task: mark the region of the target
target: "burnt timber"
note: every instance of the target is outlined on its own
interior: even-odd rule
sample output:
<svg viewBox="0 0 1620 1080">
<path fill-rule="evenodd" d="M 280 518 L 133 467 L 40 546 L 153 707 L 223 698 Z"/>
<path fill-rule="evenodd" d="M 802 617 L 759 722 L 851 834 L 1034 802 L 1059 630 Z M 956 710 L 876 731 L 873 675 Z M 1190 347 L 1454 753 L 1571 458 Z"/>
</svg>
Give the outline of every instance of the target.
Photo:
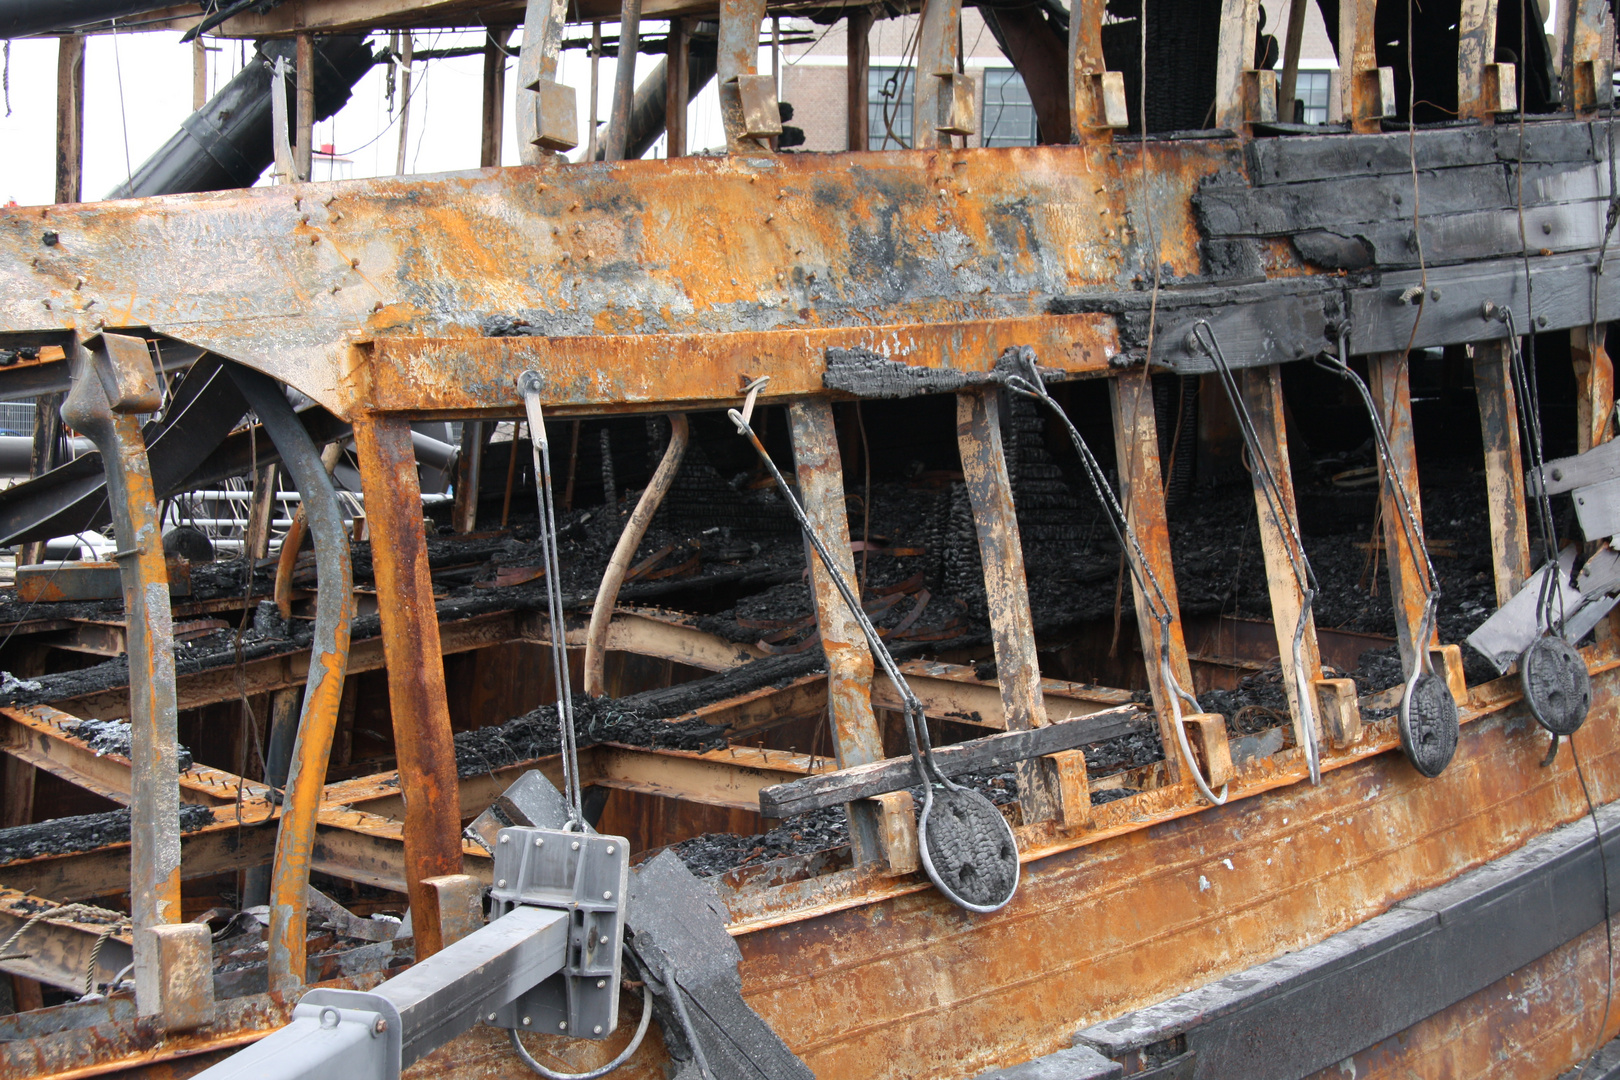
<svg viewBox="0 0 1620 1080">
<path fill-rule="evenodd" d="M 238 12 L 214 29 L 235 38 L 293 38 L 294 74 L 314 72 L 314 36 L 459 25 L 520 26 L 524 166 L 0 209 L 0 390 L 95 398 L 97 450 L 0 495 L 0 541 L 27 544 L 117 521 L 124 596 L 33 601 L 1 594 L 0 922 L 14 1011 L 0 1018 L 0 1077 L 188 1076 L 284 1024 L 306 985 L 367 989 L 463 935 L 453 897 L 493 885 L 491 854 L 461 831 L 529 769 L 565 785 L 549 647 L 557 634 L 608 689 L 580 705 L 579 781 L 598 830 L 628 838 L 636 861 L 675 854 L 709 882 L 737 950 L 742 1000 L 815 1077 L 1552 1076 L 1615 1056 L 1609 855 L 1620 852 L 1620 639 L 1606 617 L 1578 647 L 1593 687 L 1589 720 L 1552 752 L 1516 674 L 1484 667 L 1463 639 L 1563 548 L 1602 566 L 1610 538 L 1581 534 L 1572 511 L 1543 522 L 1533 456 L 1575 458 L 1614 437 L 1615 389 L 1604 329 L 1620 312 L 1610 248 L 1616 220 L 1612 13 L 1600 3 L 1561 5 L 1557 57 L 1505 47 L 1536 5 L 1462 0 L 1440 70 L 1442 124 L 1407 114 L 1438 77 L 1406 87 L 1406 48 L 1373 0 L 1339 0 L 1333 124 L 1279 123 L 1277 72 L 1256 64 L 1259 0 L 1222 2 L 1205 127 L 1175 132 L 1151 119 L 1166 103 L 1121 78 L 1114 8 L 1075 2 L 1058 22 L 1002 12 L 997 35 L 1041 45 L 1017 60 L 1041 114 L 1042 146 L 970 148 L 954 115 L 960 4 L 920 4 L 914 147 L 896 151 L 781 153 L 742 104 L 767 3 L 645 4 L 640 16 L 714 20 L 728 152 L 625 161 L 626 110 L 607 124 L 605 160 L 572 161 L 546 147 L 564 5 L 437 0 L 311 0 Z M 1010 906 L 986 916 L 955 909 L 922 872 L 903 689 L 882 673 L 832 577 L 855 580 L 938 744 L 941 768 L 990 794 L 1012 827 L 1023 879 Z M 188 567 L 195 595 L 168 598 L 169 566 L 152 545 L 162 501 L 278 461 L 301 476 L 318 561 Z M 1067 436 L 1011 389 L 1006 356 L 1024 349 L 1108 465 L 1154 589 L 1109 544 Z M 546 614 L 518 376 L 532 369 L 567 497 L 559 510 L 564 626 Z M 1458 750 L 1433 780 L 1403 757 L 1397 711 L 1406 674 L 1427 662 L 1458 704 Z M 762 379 L 755 418 L 835 557 L 811 556 L 722 416 Z M 480 1025 L 421 1060 L 408 1075 L 530 1076 L 497 1029 Z M 463 424 L 450 518 L 426 523 L 414 423 Z M 590 618 L 614 546 L 667 444 L 674 480 L 601 619 Z M 1327 386 L 1321 358 L 1348 347 L 1388 436 L 1387 454 Z M 673 1026 L 643 1043 L 618 1076 L 674 1076 L 693 1051 Z M 554 1069 L 593 1069 L 624 1044 L 536 1043 Z M 363 515 L 339 513 L 322 448 L 358 476 Z M 1524 361 L 1557 399 L 1521 430 Z M 288 94 L 307 168 L 314 79 Z M 689 97 L 685 56 L 670 56 L 670 117 Z M 1304 551 L 1323 569 L 1314 610 L 1293 564 Z M 197 25 L 191 8 L 125 5 L 178 28 Z M 1446 581 L 1438 617 L 1425 618 L 1425 572 Z M 281 410 L 265 376 L 314 403 Z M 595 470 L 601 498 L 574 500 L 576 476 Z M 817 17 L 870 27 L 870 11 L 829 9 Z M 410 935 L 362 914 L 410 912 Z M 1246 408 L 1224 410 L 1222 374 Z M 617 14 L 586 3 L 574 23 Z"/>
</svg>

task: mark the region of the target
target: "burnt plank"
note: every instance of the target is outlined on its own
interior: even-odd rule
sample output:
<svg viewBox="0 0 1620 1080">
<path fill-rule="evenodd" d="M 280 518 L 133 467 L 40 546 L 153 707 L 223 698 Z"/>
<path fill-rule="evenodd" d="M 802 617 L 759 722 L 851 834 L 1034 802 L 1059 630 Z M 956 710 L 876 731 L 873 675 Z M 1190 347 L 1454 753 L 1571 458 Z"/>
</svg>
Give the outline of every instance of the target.
<svg viewBox="0 0 1620 1080">
<path fill-rule="evenodd" d="M 1094 713 L 1075 719 L 1018 731 L 1010 731 L 935 749 L 933 757 L 941 772 L 948 776 L 1000 767 L 1126 735 L 1149 732 L 1154 726 L 1146 711 L 1134 705 Z M 783 818 L 911 787 L 921 783 L 912 758 L 895 758 L 828 773 L 817 774 L 760 790 L 760 812 L 766 817 Z"/>
<path fill-rule="evenodd" d="M 1534 290 L 1527 293 L 1524 262 L 1514 257 L 1487 264 L 1428 269 L 1429 301 L 1421 309 L 1400 300 L 1422 282 L 1423 275 L 1415 269 L 1384 275 L 1380 286 L 1352 291 L 1349 295 L 1353 349 L 1358 354 L 1405 349 L 1410 340 L 1412 347 L 1425 347 L 1506 337 L 1506 323 L 1486 315 L 1483 305 L 1488 301 L 1497 308 L 1511 308 L 1521 332 L 1534 324 L 1537 330 L 1562 329 L 1620 318 L 1620 275 L 1610 274 L 1596 277 L 1598 307 L 1592 311 L 1594 277 L 1591 256 L 1531 257 Z"/>
<path fill-rule="evenodd" d="M 1254 140 L 1249 147 L 1250 176 L 1256 185 L 1266 185 L 1396 174 L 1410 174 L 1414 160 L 1419 171 L 1485 165 L 1501 161 L 1520 160 L 1517 125 L 1510 127 L 1481 127 L 1420 131 L 1410 137 L 1404 132 L 1367 135 L 1339 135 Z M 1563 122 L 1525 124 L 1523 160 L 1551 162 L 1593 161 L 1598 158 L 1590 124 Z"/>
</svg>

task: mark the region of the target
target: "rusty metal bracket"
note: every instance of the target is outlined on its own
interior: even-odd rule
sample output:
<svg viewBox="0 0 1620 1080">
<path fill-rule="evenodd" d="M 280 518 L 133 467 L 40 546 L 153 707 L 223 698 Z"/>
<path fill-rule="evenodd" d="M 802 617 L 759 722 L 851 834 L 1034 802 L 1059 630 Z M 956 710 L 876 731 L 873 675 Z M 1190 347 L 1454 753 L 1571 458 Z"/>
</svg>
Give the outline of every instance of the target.
<svg viewBox="0 0 1620 1080">
<path fill-rule="evenodd" d="M 286 794 L 272 879 L 269 947 L 270 989 L 291 990 L 301 985 L 306 966 L 307 889 L 321 799 L 347 667 L 354 606 L 352 571 L 340 500 L 320 453 L 276 382 L 268 376 L 248 368 L 231 367 L 231 375 L 269 434 L 299 489 L 315 543 L 319 586 L 308 679 L 286 784 Z"/>
<path fill-rule="evenodd" d="M 187 994 L 191 988 L 166 984 L 161 975 L 163 948 L 153 931 L 166 924 L 181 922 L 179 808 L 176 700 L 172 618 L 156 497 L 137 412 L 156 410 L 161 402 L 158 380 L 144 339 L 106 333 L 73 350 L 74 383 L 60 410 L 65 423 L 92 438 L 103 456 L 109 500 L 118 542 L 128 634 L 132 744 L 131 896 L 137 1011 L 140 1016 L 166 1016 L 174 994 Z"/>
</svg>

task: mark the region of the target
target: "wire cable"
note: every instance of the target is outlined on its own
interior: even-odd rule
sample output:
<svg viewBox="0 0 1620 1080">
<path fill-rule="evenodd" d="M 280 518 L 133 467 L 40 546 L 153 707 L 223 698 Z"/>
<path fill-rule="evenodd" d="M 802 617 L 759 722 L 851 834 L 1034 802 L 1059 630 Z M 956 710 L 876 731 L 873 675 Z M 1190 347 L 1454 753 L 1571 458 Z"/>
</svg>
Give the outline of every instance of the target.
<svg viewBox="0 0 1620 1080">
<path fill-rule="evenodd" d="M 1228 402 L 1235 416 L 1276 532 L 1282 540 L 1301 600 L 1292 638 L 1291 654 L 1301 732 L 1301 740 L 1312 784 L 1320 783 L 1320 758 L 1312 698 L 1314 691 L 1307 676 L 1304 659 L 1304 634 L 1319 588 L 1292 517 L 1285 512 L 1283 492 L 1269 460 L 1262 450 L 1257 433 L 1234 376 L 1212 327 L 1206 319 L 1200 319 L 1194 324 L 1190 337 L 1207 352 L 1215 367 Z"/>
</svg>

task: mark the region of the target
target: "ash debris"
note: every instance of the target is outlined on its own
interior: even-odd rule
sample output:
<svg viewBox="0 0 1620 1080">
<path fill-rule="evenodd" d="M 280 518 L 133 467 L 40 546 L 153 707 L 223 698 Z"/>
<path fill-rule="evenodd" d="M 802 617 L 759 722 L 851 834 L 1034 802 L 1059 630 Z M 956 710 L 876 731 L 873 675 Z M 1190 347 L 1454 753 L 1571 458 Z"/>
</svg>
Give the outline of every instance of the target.
<svg viewBox="0 0 1620 1080">
<path fill-rule="evenodd" d="M 131 841 L 130 811 L 125 808 L 102 813 L 61 818 L 39 823 L 0 830 L 0 865 L 21 860 L 86 851 Z M 214 823 L 214 816 L 209 807 L 182 802 L 179 813 L 179 826 L 182 833 L 192 832 Z"/>
<path fill-rule="evenodd" d="M 110 753 L 129 759 L 132 755 L 132 727 L 129 721 L 87 719 L 66 725 L 65 730 L 71 735 L 85 742 L 99 757 Z M 183 746 L 178 746 L 178 771 L 182 773 L 190 769 L 193 763 L 191 751 Z"/>
</svg>

